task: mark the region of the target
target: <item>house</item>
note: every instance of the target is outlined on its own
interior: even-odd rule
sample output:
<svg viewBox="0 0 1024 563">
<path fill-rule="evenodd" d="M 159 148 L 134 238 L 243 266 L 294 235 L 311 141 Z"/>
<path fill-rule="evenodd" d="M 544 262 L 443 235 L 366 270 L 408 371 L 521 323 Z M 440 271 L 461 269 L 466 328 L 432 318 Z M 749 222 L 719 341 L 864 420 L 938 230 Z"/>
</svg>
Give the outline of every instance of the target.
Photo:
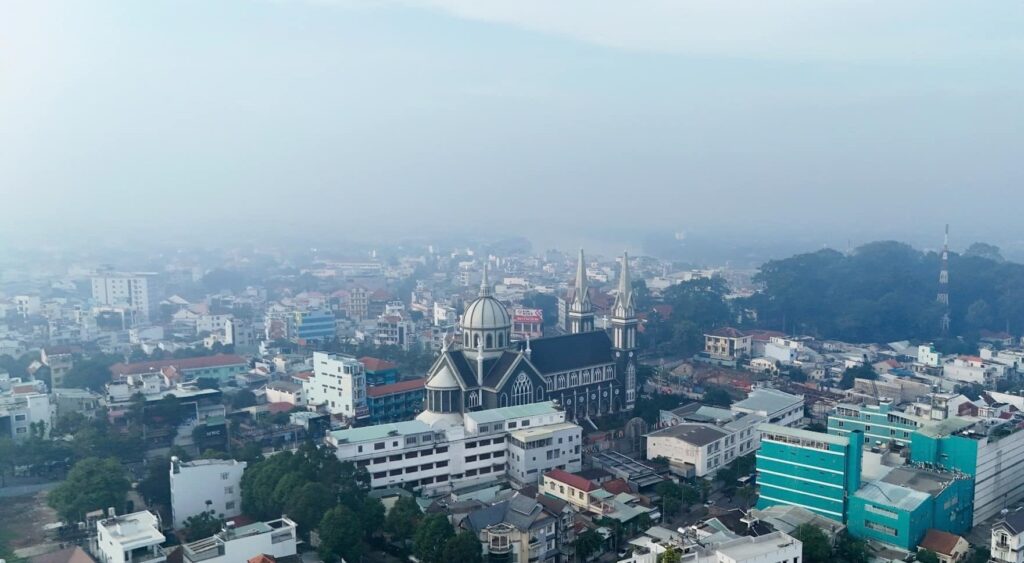
<svg viewBox="0 0 1024 563">
<path fill-rule="evenodd" d="M 161 530 L 159 515 L 148 511 L 142 511 L 120 516 L 114 515 L 112 508 L 109 517 L 96 521 L 96 533 L 91 545 L 91 552 L 100 563 L 134 563 L 142 561 L 149 563 L 161 563 L 166 561 L 166 557 L 160 546 L 166 539 Z"/>
<path fill-rule="evenodd" d="M 918 551 L 925 550 L 934 552 L 938 557 L 940 563 L 957 563 L 966 558 L 970 547 L 966 539 L 958 535 L 934 529 L 929 529 L 924 537 L 918 545 Z"/>
<path fill-rule="evenodd" d="M 276 559 L 295 556 L 297 552 L 298 537 L 296 523 L 286 517 L 275 520 L 236 527 L 232 521 L 226 522 L 222 531 L 211 537 L 182 545 L 182 563 L 233 563 L 245 561 L 263 555 L 268 555 Z"/>
<path fill-rule="evenodd" d="M 462 525 L 479 538 L 483 550 L 489 558 L 518 563 L 553 562 L 558 561 L 561 551 L 569 532 L 561 513 L 553 514 L 540 502 L 523 494 L 515 494 L 512 498 L 476 510 L 468 514 Z"/>
<path fill-rule="evenodd" d="M 752 351 L 751 336 L 737 329 L 730 327 L 723 327 L 705 334 L 705 353 L 714 358 L 719 359 L 735 360 L 744 357 L 749 357 Z"/>
<path fill-rule="evenodd" d="M 545 494 L 565 501 L 580 511 L 587 512 L 590 507 L 590 493 L 599 488 L 588 479 L 563 470 L 556 469 L 544 474 L 542 480 L 540 490 Z"/>
<path fill-rule="evenodd" d="M 186 519 L 204 512 L 212 512 L 219 518 L 230 518 L 241 514 L 241 477 L 248 463 L 229 459 L 205 459 L 183 462 L 172 456 L 170 466 L 170 488 L 173 525 L 175 529 L 184 527 Z"/>
<path fill-rule="evenodd" d="M 992 562 L 1007 563 L 1024 563 L 1024 510 L 1018 510 L 1007 514 L 992 526 L 990 544 L 991 558 Z"/>
</svg>

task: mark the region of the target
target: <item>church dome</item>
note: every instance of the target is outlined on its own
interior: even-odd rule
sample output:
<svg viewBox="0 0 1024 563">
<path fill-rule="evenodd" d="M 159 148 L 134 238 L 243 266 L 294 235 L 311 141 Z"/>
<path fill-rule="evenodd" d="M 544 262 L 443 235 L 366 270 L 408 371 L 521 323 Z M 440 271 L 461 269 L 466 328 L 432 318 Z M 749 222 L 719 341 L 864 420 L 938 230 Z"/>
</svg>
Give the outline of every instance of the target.
<svg viewBox="0 0 1024 563">
<path fill-rule="evenodd" d="M 511 326 L 511 318 L 506 307 L 492 296 L 486 295 L 476 299 L 468 306 L 462 320 L 461 325 L 464 330 L 490 330 L 503 329 Z"/>
<path fill-rule="evenodd" d="M 442 366 L 426 383 L 426 388 L 440 390 L 459 389 L 460 387 L 457 379 L 447 366 Z"/>
</svg>

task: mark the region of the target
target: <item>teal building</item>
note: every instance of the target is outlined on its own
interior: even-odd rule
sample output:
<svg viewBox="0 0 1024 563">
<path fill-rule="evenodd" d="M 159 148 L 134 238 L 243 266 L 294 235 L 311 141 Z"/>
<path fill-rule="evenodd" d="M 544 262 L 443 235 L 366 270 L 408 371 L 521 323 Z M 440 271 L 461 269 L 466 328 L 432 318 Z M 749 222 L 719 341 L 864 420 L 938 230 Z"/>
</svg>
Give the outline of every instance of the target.
<svg viewBox="0 0 1024 563">
<path fill-rule="evenodd" d="M 757 508 L 762 509 L 775 505 L 799 506 L 836 521 L 845 522 L 848 509 L 848 499 L 854 495 L 860 486 L 862 460 L 863 434 L 856 430 L 841 436 L 792 428 L 771 424 L 763 424 L 758 427 L 761 434 L 760 447 L 756 454 L 756 466 L 759 495 Z"/>
<path fill-rule="evenodd" d="M 883 478 L 866 484 L 850 498 L 847 529 L 855 537 L 878 541 L 910 551 L 914 550 L 930 528 L 961 535 L 971 529 L 973 512 L 974 479 L 961 473 L 927 470 L 908 467 L 901 467 L 892 470 Z"/>
<path fill-rule="evenodd" d="M 841 404 L 834 407 L 828 418 L 827 430 L 830 435 L 845 436 L 852 431 L 858 431 L 864 434 L 864 438 L 867 443 L 888 443 L 893 442 L 902 446 L 910 445 L 914 432 L 924 425 L 924 420 L 919 417 L 892 409 L 890 402 L 877 405 L 863 405 Z"/>
</svg>

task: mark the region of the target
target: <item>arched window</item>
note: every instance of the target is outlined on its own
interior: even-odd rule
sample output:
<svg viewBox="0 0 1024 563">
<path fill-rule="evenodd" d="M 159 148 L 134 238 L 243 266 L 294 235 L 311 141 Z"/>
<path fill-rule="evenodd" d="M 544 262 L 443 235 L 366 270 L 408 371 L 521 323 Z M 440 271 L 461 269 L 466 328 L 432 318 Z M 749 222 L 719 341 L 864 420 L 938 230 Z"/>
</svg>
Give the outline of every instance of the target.
<svg viewBox="0 0 1024 563">
<path fill-rule="evenodd" d="M 492 349 L 493 347 L 493 335 L 489 333 L 486 336 L 486 348 L 488 349 Z"/>
<path fill-rule="evenodd" d="M 544 391 L 542 388 L 538 387 L 535 394 L 536 396 L 536 401 L 543 401 L 544 397 Z"/>
<path fill-rule="evenodd" d="M 583 370 L 582 375 L 582 383 L 585 385 L 591 383 L 591 372 L 588 368 L 587 370 Z"/>
<path fill-rule="evenodd" d="M 565 374 L 561 374 L 557 376 L 557 386 L 556 388 L 560 389 L 564 389 L 566 386 L 566 379 Z"/>
<path fill-rule="evenodd" d="M 474 337 L 473 346 L 474 348 L 478 348 L 480 343 L 480 338 L 479 334 L 475 334 Z"/>
<path fill-rule="evenodd" d="M 508 398 L 506 394 L 502 393 L 499 400 L 500 407 L 507 407 L 508 405 Z"/>
<path fill-rule="evenodd" d="M 532 395 L 532 384 L 529 378 L 526 374 L 521 372 L 517 377 L 512 387 L 512 405 L 521 405 L 530 403 Z"/>
<path fill-rule="evenodd" d="M 569 378 L 569 385 L 573 387 L 579 386 L 580 384 L 579 372 L 571 372 Z"/>
<path fill-rule="evenodd" d="M 478 393 L 476 391 L 472 391 L 469 396 L 468 401 L 468 406 L 472 408 L 473 407 L 479 406 L 480 402 Z"/>
<path fill-rule="evenodd" d="M 463 344 L 464 346 L 468 346 L 469 344 L 469 333 L 464 333 L 464 337 L 463 340 L 464 340 Z"/>
<path fill-rule="evenodd" d="M 498 347 L 501 348 L 505 347 L 505 338 L 504 333 L 499 333 L 498 338 Z"/>
</svg>

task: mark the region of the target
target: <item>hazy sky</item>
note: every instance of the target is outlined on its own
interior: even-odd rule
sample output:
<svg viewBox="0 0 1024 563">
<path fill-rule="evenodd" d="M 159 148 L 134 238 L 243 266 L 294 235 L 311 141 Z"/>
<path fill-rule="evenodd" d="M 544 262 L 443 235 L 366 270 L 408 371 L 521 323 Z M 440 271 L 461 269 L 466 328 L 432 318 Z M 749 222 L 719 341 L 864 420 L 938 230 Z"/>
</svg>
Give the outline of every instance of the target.
<svg viewBox="0 0 1024 563">
<path fill-rule="evenodd" d="M 368 239 L 422 232 L 490 230 L 551 238 L 661 228 L 709 233 L 822 232 L 858 235 L 938 230 L 947 220 L 965 231 L 1017 238 L 1024 201 L 1024 3 L 1017 0 L 975 2 L 932 0 L 632 1 L 578 0 L 96 1 L 0 0 L 0 237 L 44 233 L 86 241 L 101 234 L 143 242 L 177 234 L 235 237 L 259 232 Z"/>
</svg>

